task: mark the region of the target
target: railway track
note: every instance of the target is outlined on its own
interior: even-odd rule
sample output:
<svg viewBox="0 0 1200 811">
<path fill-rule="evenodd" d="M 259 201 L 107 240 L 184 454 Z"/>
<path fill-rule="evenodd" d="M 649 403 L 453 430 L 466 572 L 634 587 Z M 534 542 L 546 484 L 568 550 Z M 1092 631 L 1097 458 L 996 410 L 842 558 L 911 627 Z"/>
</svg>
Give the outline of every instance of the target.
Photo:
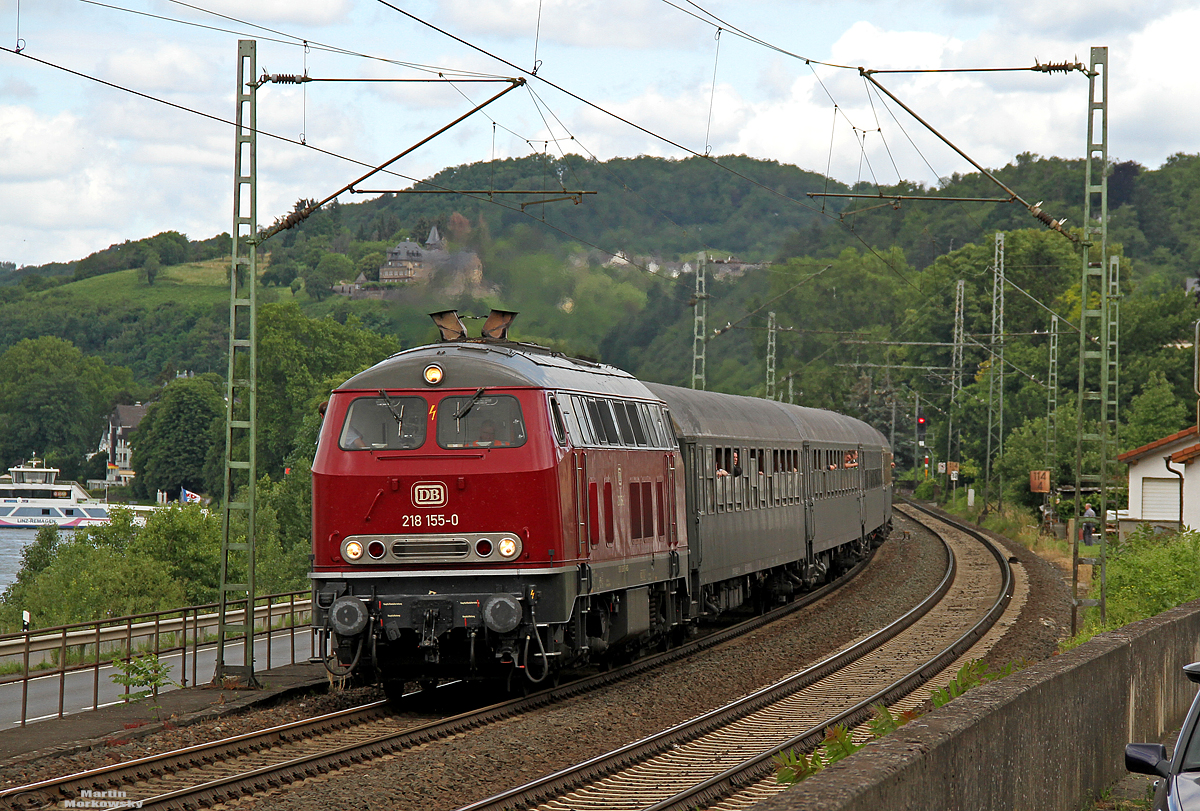
<svg viewBox="0 0 1200 811">
<path fill-rule="evenodd" d="M 467 806 L 459 811 L 499 811 L 503 809 L 536 808 L 548 811 L 661 811 L 717 807 L 731 810 L 745 808 L 779 790 L 774 781 L 773 755 L 788 749 L 811 750 L 824 738 L 826 728 L 838 724 L 853 727 L 868 719 L 874 705 L 916 705 L 912 692 L 956 664 L 1002 615 L 1013 593 L 1014 581 L 1006 556 L 985 538 L 941 519 L 921 520 L 941 536 L 951 553 L 951 565 L 939 586 L 915 608 L 885 628 L 820 663 L 771 686 L 697 718 L 562 771 Z"/>
<path fill-rule="evenodd" d="M 21 811 L 52 807 L 65 801 L 81 799 L 86 791 L 125 792 L 120 798 L 140 802 L 142 808 L 201 808 L 352 765 L 497 722 L 623 680 L 741 636 L 814 603 L 855 578 L 870 561 L 869 557 L 833 582 L 768 613 L 618 668 L 519 698 L 415 726 L 391 714 L 385 701 L 124 763 L 0 791 L 0 803 Z"/>
</svg>

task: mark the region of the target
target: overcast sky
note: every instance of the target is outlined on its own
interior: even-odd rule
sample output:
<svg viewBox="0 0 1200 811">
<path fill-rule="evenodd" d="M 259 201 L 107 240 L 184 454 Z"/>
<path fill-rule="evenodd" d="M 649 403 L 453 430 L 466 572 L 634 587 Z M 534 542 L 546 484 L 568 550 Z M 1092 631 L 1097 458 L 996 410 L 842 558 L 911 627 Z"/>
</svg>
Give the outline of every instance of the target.
<svg viewBox="0 0 1200 811">
<path fill-rule="evenodd" d="M 1175 152 L 1195 152 L 1200 120 L 1189 54 L 1200 17 L 1195 3 L 1060 0 L 1054 3 L 969 0 L 946 2 L 799 1 L 649 0 L 390 0 L 396 6 L 485 51 L 475 50 L 374 0 L 199 0 L 192 6 L 164 0 L 112 0 L 111 4 L 70 0 L 0 0 L 0 111 L 0 260 L 31 264 L 78 259 L 109 244 L 174 229 L 200 240 L 231 228 L 233 127 L 59 70 L 63 68 L 218 118 L 232 120 L 238 38 L 256 38 L 259 71 L 334 79 L 520 75 L 538 65 L 536 78 L 393 166 L 400 174 L 421 179 L 446 166 L 548 151 L 607 157 L 645 154 L 684 158 L 687 153 L 656 135 L 699 153 L 739 154 L 791 163 L 847 182 L 908 180 L 928 184 L 971 167 L 889 99 L 871 90 L 856 69 L 1023 67 L 1045 62 L 1089 61 L 1092 46 L 1108 46 L 1110 65 L 1110 157 L 1155 168 Z M 988 167 L 1003 166 L 1021 152 L 1080 158 L 1086 139 L 1087 78 L 1081 74 L 1009 73 L 878 74 L 882 85 L 975 160 Z M 313 82 L 302 87 L 267 84 L 258 94 L 258 128 L 357 161 L 380 164 L 460 115 L 504 85 L 458 82 L 437 84 Z M 301 197 L 322 198 L 364 172 L 360 166 L 301 146 L 259 136 L 259 223 L 267 224 Z M 367 188 L 401 187 L 405 180 L 374 178 Z M 613 113 L 654 133 L 649 135 L 608 114 Z M 541 79 L 597 105 L 589 107 Z M 740 30 L 779 50 L 737 35 Z"/>
</svg>

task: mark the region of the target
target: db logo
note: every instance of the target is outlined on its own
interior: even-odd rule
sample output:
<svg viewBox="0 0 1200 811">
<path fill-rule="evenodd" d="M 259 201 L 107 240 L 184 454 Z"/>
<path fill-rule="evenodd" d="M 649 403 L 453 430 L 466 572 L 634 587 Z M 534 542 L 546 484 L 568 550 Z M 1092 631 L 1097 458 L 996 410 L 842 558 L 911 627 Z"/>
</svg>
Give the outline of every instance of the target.
<svg viewBox="0 0 1200 811">
<path fill-rule="evenodd" d="M 447 488 L 443 482 L 416 482 L 412 488 L 412 501 L 414 506 L 431 508 L 444 507 L 447 503 Z"/>
</svg>

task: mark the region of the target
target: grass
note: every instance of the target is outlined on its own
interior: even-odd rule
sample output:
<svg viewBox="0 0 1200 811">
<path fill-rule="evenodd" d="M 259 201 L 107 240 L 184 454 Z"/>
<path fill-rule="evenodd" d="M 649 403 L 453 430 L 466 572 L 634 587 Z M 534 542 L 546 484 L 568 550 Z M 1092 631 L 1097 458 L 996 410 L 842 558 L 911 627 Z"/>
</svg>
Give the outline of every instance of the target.
<svg viewBox="0 0 1200 811">
<path fill-rule="evenodd" d="M 202 262 L 163 267 L 152 286 L 139 279 L 139 270 L 132 269 L 95 276 L 46 291 L 43 296 L 70 296 L 91 300 L 114 301 L 126 300 L 150 307 L 165 303 L 176 302 L 192 305 L 212 305 L 228 300 L 229 290 L 227 278 L 228 260 L 216 259 Z"/>
<path fill-rule="evenodd" d="M 957 499 L 942 505 L 947 511 L 984 527 L 989 530 L 1019 543 L 1054 565 L 1069 579 L 1071 575 L 1072 561 L 1072 550 L 1068 540 L 1040 532 L 1035 517 L 1028 509 L 1006 505 L 1000 512 L 992 511 L 984 516 L 982 505 L 978 504 L 974 507 L 967 507 L 965 495 L 961 494 Z M 1090 585 L 1091 567 L 1082 565 L 1079 570 L 1079 580 L 1086 587 Z"/>
</svg>

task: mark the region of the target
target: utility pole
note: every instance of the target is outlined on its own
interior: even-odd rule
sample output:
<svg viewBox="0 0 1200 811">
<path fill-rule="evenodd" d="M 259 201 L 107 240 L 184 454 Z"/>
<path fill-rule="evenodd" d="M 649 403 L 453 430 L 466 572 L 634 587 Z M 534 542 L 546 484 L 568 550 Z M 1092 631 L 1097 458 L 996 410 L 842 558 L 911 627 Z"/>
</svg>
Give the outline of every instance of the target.
<svg viewBox="0 0 1200 811">
<path fill-rule="evenodd" d="M 1108 51 L 1106 47 L 1091 48 L 1083 220 L 1081 298 L 1075 468 L 1075 513 L 1077 520 L 1083 519 L 1083 486 L 1097 487 L 1099 556 L 1080 557 L 1079 532 L 1073 537 L 1072 634 L 1077 633 L 1080 608 L 1098 606 L 1102 623 L 1106 620 L 1107 482 L 1109 465 L 1115 454 L 1117 320 L 1114 296 L 1119 292 L 1117 272 L 1109 265 L 1107 242 L 1108 209 L 1107 200 Z M 1099 578 L 1098 599 L 1079 596 L 1078 571 L 1080 565 L 1092 565 Z"/>
<path fill-rule="evenodd" d="M 258 687 L 254 672 L 255 528 L 256 479 L 257 315 L 256 305 L 258 232 L 256 218 L 256 41 L 239 39 L 236 97 L 232 255 L 230 275 L 229 339 L 227 383 L 222 540 L 220 561 L 217 655 L 213 684 L 220 687 L 233 683 L 244 689 Z M 242 665 L 231 664 L 227 659 L 231 645 L 241 646 Z M 232 520 L 237 513 L 245 516 L 245 538 L 240 540 Z M 244 418 L 236 412 L 239 403 L 249 408 Z M 238 484 L 243 485 L 243 500 L 236 501 Z M 230 620 L 240 612 L 241 621 Z"/>
<path fill-rule="evenodd" d="M 768 327 L 766 369 L 766 399 L 775 400 L 776 372 L 776 312 L 768 312 Z"/>
<path fill-rule="evenodd" d="M 1043 510 L 1044 519 L 1050 515 L 1052 498 L 1057 489 L 1058 452 L 1057 439 L 1058 374 L 1059 336 L 1058 315 L 1051 315 L 1049 333 L 1049 360 L 1047 384 L 1047 417 L 1045 439 L 1045 464 L 1050 473 L 1050 491 L 1044 495 Z"/>
<path fill-rule="evenodd" d="M 992 308 L 991 355 L 990 360 L 987 447 L 984 503 L 986 508 L 992 494 L 993 464 L 993 446 L 997 457 L 1003 457 L 1004 351 L 1004 232 L 997 232 L 995 236 L 994 261 L 994 276 Z M 997 512 L 1002 509 L 1003 477 L 997 474 Z"/>
<path fill-rule="evenodd" d="M 918 418 L 920 414 L 920 409 L 919 392 L 914 391 L 914 410 L 913 414 L 914 436 L 914 484 L 919 477 L 919 474 L 922 457 L 920 450 L 920 431 L 918 423 Z"/>
<path fill-rule="evenodd" d="M 706 389 L 706 343 L 707 339 L 706 322 L 707 301 L 706 284 L 706 252 L 702 251 L 697 254 L 696 282 L 693 344 L 692 389 Z"/>
<path fill-rule="evenodd" d="M 1052 471 L 1055 470 L 1057 457 L 1057 421 L 1056 416 L 1058 401 L 1058 370 L 1059 340 L 1058 315 L 1052 315 L 1050 320 L 1049 339 L 1049 358 L 1047 396 L 1047 423 L 1045 441 L 1045 451 L 1046 463 Z"/>
<path fill-rule="evenodd" d="M 965 280 L 959 279 L 956 285 L 954 326 L 953 331 L 953 343 L 951 365 L 951 392 L 947 434 L 948 432 L 946 462 L 956 459 L 953 453 L 953 428 L 957 394 L 962 387 L 963 348 L 965 340 L 964 322 L 965 300 Z"/>
<path fill-rule="evenodd" d="M 897 401 L 890 377 L 890 368 L 886 372 L 886 384 L 891 406 L 891 419 L 889 437 L 889 448 L 894 456 L 896 453 L 895 431 L 896 425 L 896 415 Z M 1198 399 L 1197 413 L 1200 414 L 1200 399 Z"/>
</svg>

